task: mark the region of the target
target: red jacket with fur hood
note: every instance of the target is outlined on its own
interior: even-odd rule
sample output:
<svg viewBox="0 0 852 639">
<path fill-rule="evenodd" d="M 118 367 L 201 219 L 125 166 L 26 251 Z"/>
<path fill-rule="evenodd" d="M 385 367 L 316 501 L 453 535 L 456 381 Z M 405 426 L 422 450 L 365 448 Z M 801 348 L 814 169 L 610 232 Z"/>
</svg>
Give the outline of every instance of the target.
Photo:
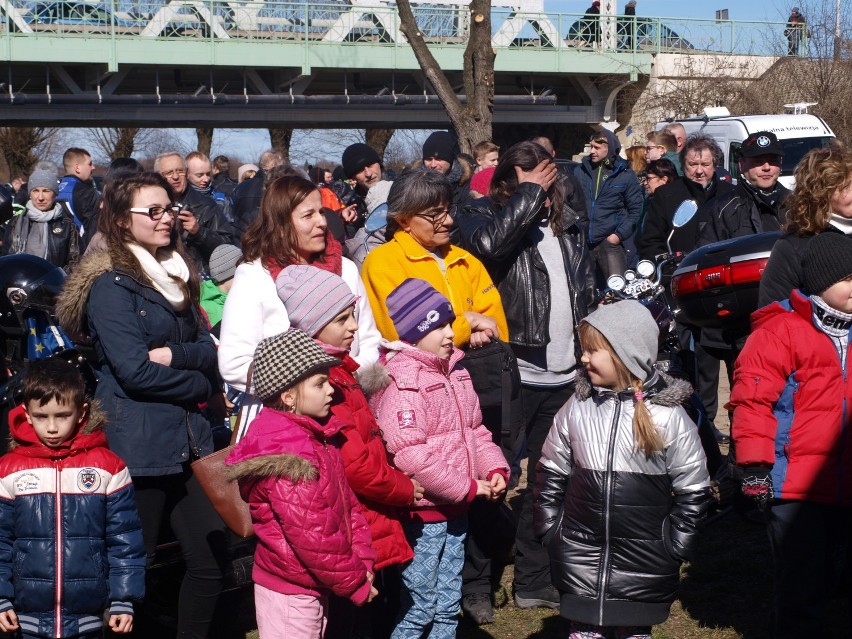
<svg viewBox="0 0 852 639">
<path fill-rule="evenodd" d="M 372 550 L 369 530 L 356 498 L 346 480 L 336 437 L 342 423 L 333 417 L 325 427 L 312 418 L 264 408 L 252 423 L 248 432 L 227 457 L 230 478 L 238 480 L 243 499 L 249 503 L 254 528 L 258 538 L 254 561 L 253 578 L 255 583 L 279 593 L 321 596 L 331 593 L 359 604 L 365 603 L 371 589 L 366 573 L 372 572 L 375 555 Z"/>
<path fill-rule="evenodd" d="M 341 449 L 347 480 L 361 502 L 363 513 L 370 527 L 373 548 L 376 553 L 376 571 L 388 565 L 404 563 L 413 557 L 413 553 L 406 539 L 400 520 L 400 508 L 410 506 L 413 500 L 413 484 L 406 474 L 389 465 L 387 452 L 381 439 L 379 427 L 358 381 L 353 374 L 360 367 L 348 354 L 343 357 L 343 363 L 329 370 L 329 380 L 335 390 L 331 413 L 344 423 L 340 433 L 342 437 Z"/>
</svg>

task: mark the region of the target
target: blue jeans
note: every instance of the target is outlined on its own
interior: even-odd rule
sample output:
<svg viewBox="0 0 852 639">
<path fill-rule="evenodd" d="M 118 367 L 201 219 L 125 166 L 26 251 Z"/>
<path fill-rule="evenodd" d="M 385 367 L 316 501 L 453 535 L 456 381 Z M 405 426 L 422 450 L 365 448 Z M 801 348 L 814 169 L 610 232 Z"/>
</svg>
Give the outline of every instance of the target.
<svg viewBox="0 0 852 639">
<path fill-rule="evenodd" d="M 401 599 L 401 615 L 390 639 L 419 639 L 430 625 L 428 639 L 454 639 L 460 612 L 462 574 L 467 523 L 467 517 L 463 516 L 446 522 L 428 523 L 413 521 L 404 524 L 407 538 L 414 552 L 414 557 L 402 572 L 403 591 Z"/>
</svg>

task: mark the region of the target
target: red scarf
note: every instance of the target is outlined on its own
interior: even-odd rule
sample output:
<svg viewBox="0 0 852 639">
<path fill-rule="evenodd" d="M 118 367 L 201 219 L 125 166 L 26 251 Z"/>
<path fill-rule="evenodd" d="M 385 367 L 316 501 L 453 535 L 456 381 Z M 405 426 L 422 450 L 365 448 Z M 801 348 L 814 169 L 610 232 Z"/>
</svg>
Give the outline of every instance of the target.
<svg viewBox="0 0 852 639">
<path fill-rule="evenodd" d="M 309 262 L 309 265 L 342 276 L 342 245 L 327 229 L 326 234 L 326 247 L 320 259 Z M 283 265 L 273 258 L 264 258 L 264 265 L 269 271 L 274 282 L 283 269 L 290 265 L 300 264 L 298 262 L 289 260 Z"/>
</svg>

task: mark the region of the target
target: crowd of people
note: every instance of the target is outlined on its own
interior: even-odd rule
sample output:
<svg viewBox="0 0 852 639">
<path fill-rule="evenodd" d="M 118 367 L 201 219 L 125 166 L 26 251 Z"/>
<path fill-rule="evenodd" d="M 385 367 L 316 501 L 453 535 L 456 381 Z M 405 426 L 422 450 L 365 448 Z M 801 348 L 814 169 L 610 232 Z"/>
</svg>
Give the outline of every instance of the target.
<svg viewBox="0 0 852 639">
<path fill-rule="evenodd" d="M 479 625 L 494 621 L 493 598 L 509 549 L 514 548 L 513 600 L 519 608 L 554 608 L 571 621 L 570 639 L 649 639 L 676 597 L 681 563 L 690 559 L 713 499 L 704 445 L 683 406 L 693 389 L 655 367 L 660 336 L 653 315 L 640 302 L 598 303 L 607 279 L 643 259 L 768 230 L 785 230 L 767 266 L 752 335 L 678 325 L 688 375 L 710 424 L 716 418 L 722 361 L 732 382 L 733 437 L 744 493 L 766 516 L 775 569 L 772 638 L 814 633 L 823 624 L 835 549 L 845 543 L 852 489 L 852 454 L 845 445 L 849 329 L 852 309 L 852 153 L 839 143 L 809 152 L 798 166 L 793 194 L 778 182 L 784 149 L 773 132 L 757 132 L 742 140 L 734 185 L 714 139 L 673 124 L 623 153 L 619 139 L 606 128 L 592 134 L 582 162 L 558 161 L 551 140 L 538 136 L 503 149 L 485 140 L 466 155 L 451 132 L 437 131 L 424 140 L 421 160 L 395 176 L 368 144 L 350 144 L 336 169 L 296 167 L 271 150 L 232 177 L 228 158 L 163 153 L 148 171 L 130 157 L 113 161 L 98 187 L 90 153 L 73 147 L 63 155 L 64 177 L 45 164 L 5 189 L 16 202 L 4 227 L 3 254 L 31 254 L 69 272 L 55 310 L 60 327 L 73 342 L 90 347 L 99 382 L 91 398 L 77 368 L 56 358 L 32 363 L 23 375 L 23 404 L 9 416 L 14 448 L 0 460 L 0 630 L 28 637 L 91 637 L 102 628 L 145 636 L 145 574 L 166 526 L 179 542 L 187 568 L 177 604 L 177 636 L 208 637 L 222 591 L 232 537 L 190 464 L 225 446 L 238 420 L 240 437 L 225 461 L 249 508 L 257 539 L 252 573 L 257 624 L 262 638 L 454 637 L 460 613 Z M 698 213 L 685 225 L 673 226 L 674 212 L 685 199 L 698 203 Z M 519 511 L 507 511 L 505 493 L 516 485 L 524 491 Z M 497 394 L 482 381 L 495 375 L 501 380 Z"/>
</svg>

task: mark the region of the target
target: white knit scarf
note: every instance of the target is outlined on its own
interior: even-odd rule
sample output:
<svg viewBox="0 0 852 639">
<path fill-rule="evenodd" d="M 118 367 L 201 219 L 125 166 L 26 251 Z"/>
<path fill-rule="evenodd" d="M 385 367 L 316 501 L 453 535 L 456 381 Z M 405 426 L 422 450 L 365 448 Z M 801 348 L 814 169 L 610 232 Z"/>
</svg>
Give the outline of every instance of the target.
<svg viewBox="0 0 852 639">
<path fill-rule="evenodd" d="M 154 287 L 160 292 L 176 311 L 183 311 L 187 306 L 188 300 L 184 290 L 174 278 L 178 278 L 184 282 L 188 282 L 190 274 L 189 267 L 179 253 L 170 249 L 158 249 L 156 258 L 146 249 L 136 243 L 126 243 L 127 247 L 139 262 L 144 272 L 151 281 Z"/>
</svg>

